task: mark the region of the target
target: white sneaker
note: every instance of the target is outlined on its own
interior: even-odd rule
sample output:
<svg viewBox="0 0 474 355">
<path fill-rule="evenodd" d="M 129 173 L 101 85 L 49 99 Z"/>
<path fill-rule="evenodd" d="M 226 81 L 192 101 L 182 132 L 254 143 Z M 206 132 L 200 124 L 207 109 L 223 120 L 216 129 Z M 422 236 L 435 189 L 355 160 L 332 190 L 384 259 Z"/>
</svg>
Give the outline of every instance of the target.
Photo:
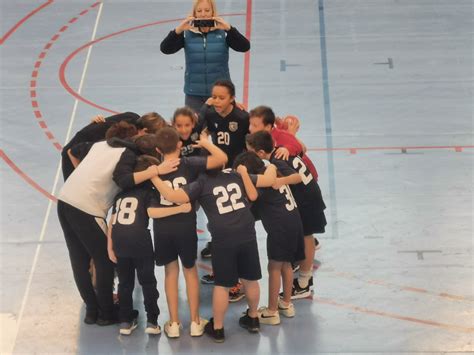
<svg viewBox="0 0 474 355">
<path fill-rule="evenodd" d="M 161 333 L 161 329 L 159 325 L 158 324 L 154 324 L 151 322 L 147 322 L 147 326 L 144 333 L 152 335 L 157 335 Z"/>
<path fill-rule="evenodd" d="M 181 323 L 175 322 L 167 321 L 164 326 L 164 331 L 168 338 L 178 338 L 180 335 L 180 328 L 182 328 L 182 327 Z"/>
<path fill-rule="evenodd" d="M 193 337 L 197 337 L 203 335 L 205 326 L 209 321 L 205 319 L 199 318 L 199 324 L 193 321 L 190 326 L 190 335 Z"/>
<path fill-rule="evenodd" d="M 279 298 L 278 301 L 278 311 L 284 316 L 288 318 L 291 318 L 295 316 L 295 309 L 293 303 L 290 302 L 287 307 L 281 298 Z"/>
<path fill-rule="evenodd" d="M 279 312 L 277 311 L 273 313 L 266 307 L 262 307 L 258 309 L 258 314 L 260 323 L 270 325 L 276 325 L 280 324 L 280 319 Z"/>
</svg>

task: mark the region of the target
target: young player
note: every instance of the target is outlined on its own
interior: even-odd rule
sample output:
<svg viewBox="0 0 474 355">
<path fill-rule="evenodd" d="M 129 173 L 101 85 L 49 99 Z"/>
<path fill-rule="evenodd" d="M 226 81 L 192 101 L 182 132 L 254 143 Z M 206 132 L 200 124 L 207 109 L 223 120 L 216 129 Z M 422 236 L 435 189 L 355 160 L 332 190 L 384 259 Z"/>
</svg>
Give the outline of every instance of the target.
<svg viewBox="0 0 474 355">
<path fill-rule="evenodd" d="M 326 219 L 324 213 L 325 206 L 320 189 L 309 170 L 304 163 L 299 157 L 291 157 L 288 161 L 280 160 L 274 157 L 275 151 L 273 139 L 268 131 L 261 131 L 250 135 L 246 139 L 248 149 L 254 151 L 261 159 L 266 159 L 275 164 L 284 177 L 277 178 L 277 183 L 272 187 L 279 188 L 285 184 L 289 184 L 298 205 L 304 229 L 305 259 L 300 264 L 300 270 L 298 278 L 294 280 L 292 295 L 292 299 L 304 298 L 310 295 L 313 284 L 312 274 L 315 248 L 313 233 L 324 233 L 326 224 Z"/>
<path fill-rule="evenodd" d="M 282 185 L 278 190 L 271 187 L 255 189 L 254 183 L 256 182 L 255 175 L 247 175 L 261 173 L 266 169 L 263 161 L 253 152 L 244 152 L 238 156 L 234 162 L 234 166 L 242 176 L 248 194 L 259 194 L 255 204 L 257 212 L 267 233 L 267 249 L 269 278 L 268 301 L 268 307 L 259 308 L 259 315 L 260 323 L 272 325 L 280 324 L 280 313 L 287 317 L 295 317 L 295 311 L 291 300 L 293 280 L 293 271 L 290 263 L 305 259 L 303 235 L 303 228 L 297 206 L 290 189 L 288 185 Z M 283 279 L 283 298 L 279 299 L 280 284 Z"/>
<path fill-rule="evenodd" d="M 107 130 L 115 124 L 121 121 L 124 121 L 135 126 L 138 134 L 153 133 L 166 125 L 165 121 L 157 112 L 150 112 L 140 117 L 138 114 L 131 112 L 125 112 L 105 118 L 101 115 L 97 115 L 90 124 L 86 126 L 76 133 L 72 139 L 63 147 L 61 155 L 62 155 L 62 168 L 64 180 L 67 179 L 74 169 L 73 165 L 67 152 L 73 147 L 81 143 L 87 142 L 92 144 L 104 140 Z"/>
<path fill-rule="evenodd" d="M 117 264 L 119 283 L 120 306 L 119 317 L 121 323 L 119 332 L 123 335 L 129 335 L 137 328 L 138 311 L 133 310 L 133 292 L 135 284 L 135 271 L 142 288 L 145 308 L 147 315 L 147 326 L 145 330 L 146 334 L 158 334 L 162 331 L 158 323 L 158 317 L 160 313 L 157 302 L 159 295 L 154 270 L 153 246 L 148 226 L 150 217 L 154 218 L 167 216 L 173 213 L 188 213 L 191 209 L 190 203 L 168 209 L 154 208 L 158 206 L 156 195 L 150 183 L 146 181 L 130 189 L 123 191 L 116 196 L 107 234 L 108 243 L 107 247 L 110 260 Z M 140 172 L 145 170 L 150 166 L 159 164 L 159 160 L 151 156 L 143 155 L 137 158 L 135 172 Z"/>
<path fill-rule="evenodd" d="M 170 316 L 170 320 L 165 325 L 164 329 L 167 336 L 171 338 L 179 337 L 181 325 L 178 312 L 178 285 L 179 269 L 178 256 L 181 261 L 186 284 L 191 319 L 190 332 L 191 336 L 202 336 L 207 320 L 201 319 L 199 315 L 199 281 L 197 269 L 195 263 L 197 251 L 196 213 L 194 207 L 190 213 L 171 216 L 154 220 L 155 255 L 157 266 L 165 266 L 165 288 Z M 208 156 L 188 157 L 182 157 L 177 170 L 161 177 L 164 182 L 175 189 L 182 187 L 196 180 L 199 174 L 209 169 L 219 168 L 225 165 L 228 156 L 209 141 L 204 133 L 196 143 L 195 148 L 205 149 L 209 154 Z M 158 149 L 162 156 L 164 162 L 173 161 L 179 158 L 182 150 L 182 142 L 178 133 L 173 127 L 161 129 L 157 134 Z M 165 209 L 177 206 L 161 195 L 159 206 Z"/>
<path fill-rule="evenodd" d="M 205 327 L 205 332 L 211 336 L 216 342 L 223 342 L 225 338 L 224 331 L 224 319 L 228 304 L 228 289 L 237 283 L 238 279 L 242 280 L 247 298 L 248 308 L 244 316 L 239 319 L 239 324 L 250 332 L 259 332 L 258 314 L 257 310 L 259 299 L 259 281 L 261 274 L 253 215 L 251 214 L 242 179 L 238 173 L 230 170 L 214 170 L 201 175 L 196 181 L 177 190 L 172 189 L 158 177 L 152 181 L 163 196 L 168 200 L 177 203 L 182 203 L 198 200 L 207 215 L 213 240 L 213 253 L 212 264 L 215 275 L 215 286 L 213 292 L 213 317 Z M 275 167 L 271 165 L 262 176 L 258 176 L 257 186 L 270 186 L 274 183 L 276 175 Z"/>
<path fill-rule="evenodd" d="M 181 156 L 185 157 L 194 156 L 200 156 L 201 151 L 196 145 L 196 141 L 199 141 L 200 130 L 196 129 L 196 127 L 198 120 L 197 114 L 190 108 L 185 106 L 175 110 L 171 123 L 174 128 L 176 129 L 179 134 L 180 139 L 182 143 L 181 152 Z"/>
</svg>

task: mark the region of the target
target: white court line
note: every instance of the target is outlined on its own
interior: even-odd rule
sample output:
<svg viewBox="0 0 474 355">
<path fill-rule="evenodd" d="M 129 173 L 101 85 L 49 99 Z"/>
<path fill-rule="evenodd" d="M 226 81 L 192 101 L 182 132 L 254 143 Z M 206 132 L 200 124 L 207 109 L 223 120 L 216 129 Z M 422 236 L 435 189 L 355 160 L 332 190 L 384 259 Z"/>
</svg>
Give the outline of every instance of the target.
<svg viewBox="0 0 474 355">
<path fill-rule="evenodd" d="M 17 318 L 14 333 L 15 331 L 11 344 L 7 345 L 8 350 L 7 353 L 13 353 L 14 348 L 25 309 L 27 300 L 29 296 L 33 277 L 37 264 L 42 244 L 41 242 L 44 240 L 45 233 L 53 203 L 50 199 L 43 223 L 38 243 L 32 265 L 29 275 L 25 291 Z M 65 140 L 65 144 L 69 141 L 79 101 L 76 99 L 73 107 Z M 80 94 L 82 90 L 83 85 L 89 62 L 91 51 L 93 46 L 89 46 L 82 74 L 77 92 Z M 95 40 L 97 30 L 103 7 L 103 3 L 101 3 L 98 12 L 91 39 L 91 41 Z M 54 195 L 57 187 L 61 170 L 61 160 L 60 158 L 51 194 Z M 1 348 L 5 348 L 3 344 Z"/>
</svg>

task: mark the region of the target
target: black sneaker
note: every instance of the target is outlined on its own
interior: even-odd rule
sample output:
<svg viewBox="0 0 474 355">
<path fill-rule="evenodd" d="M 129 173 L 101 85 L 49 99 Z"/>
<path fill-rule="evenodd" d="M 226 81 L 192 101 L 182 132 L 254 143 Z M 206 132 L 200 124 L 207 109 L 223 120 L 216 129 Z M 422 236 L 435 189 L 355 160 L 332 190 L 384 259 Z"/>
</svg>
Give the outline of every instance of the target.
<svg viewBox="0 0 474 355">
<path fill-rule="evenodd" d="M 201 250 L 201 257 L 204 258 L 211 258 L 212 256 L 211 248 L 212 246 L 212 242 L 207 242 L 207 243 L 205 248 Z"/>
<path fill-rule="evenodd" d="M 204 332 L 210 336 L 211 337 L 212 337 L 215 342 L 220 343 L 224 342 L 225 340 L 224 328 L 218 329 L 214 329 L 214 324 L 213 319 L 212 317 L 206 325 L 205 324 Z"/>
<path fill-rule="evenodd" d="M 292 263 L 292 267 L 293 273 L 297 272 L 300 268 L 300 267 L 299 263 Z"/>
<path fill-rule="evenodd" d="M 299 283 L 297 278 L 294 279 L 293 284 L 291 299 L 302 299 L 307 297 L 311 295 L 311 288 L 309 287 L 313 286 L 313 278 L 311 277 L 308 282 L 308 285 L 304 288 L 300 287 Z"/>
<path fill-rule="evenodd" d="M 96 324 L 98 318 L 98 314 L 97 310 L 92 310 L 90 311 L 86 310 L 86 314 L 84 319 L 84 323 L 89 324 Z"/>
<path fill-rule="evenodd" d="M 202 284 L 214 284 L 215 278 L 213 273 L 211 273 L 209 274 L 203 275 L 200 279 Z"/>
<path fill-rule="evenodd" d="M 119 333 L 122 335 L 129 335 L 138 327 L 138 323 L 137 318 L 133 318 L 132 321 L 128 322 L 123 322 L 120 324 L 120 328 Z"/>
<path fill-rule="evenodd" d="M 251 333 L 255 333 L 259 332 L 260 328 L 259 329 L 260 324 L 259 319 L 258 317 L 253 318 L 248 315 L 248 309 L 247 309 L 243 316 L 239 318 L 239 325 L 244 328 L 248 330 Z"/>
</svg>

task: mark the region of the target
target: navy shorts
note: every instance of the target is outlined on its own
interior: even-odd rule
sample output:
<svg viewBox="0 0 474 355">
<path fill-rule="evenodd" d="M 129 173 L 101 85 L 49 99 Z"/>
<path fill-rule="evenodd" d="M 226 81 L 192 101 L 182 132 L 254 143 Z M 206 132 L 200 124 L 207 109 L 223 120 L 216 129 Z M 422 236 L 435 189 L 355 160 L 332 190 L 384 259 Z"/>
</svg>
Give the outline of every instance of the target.
<svg viewBox="0 0 474 355">
<path fill-rule="evenodd" d="M 315 234 L 325 233 L 325 227 L 327 224 L 326 218 L 324 212 L 326 206 L 322 197 L 321 191 L 318 185 L 316 183 L 317 189 L 317 193 L 312 203 L 303 205 L 304 206 L 298 206 L 303 226 L 304 236 L 308 236 L 317 233 Z"/>
<path fill-rule="evenodd" d="M 181 233 L 167 232 L 157 232 L 155 229 L 154 237 L 155 261 L 158 266 L 162 266 L 167 264 L 180 258 L 183 267 L 188 268 L 192 268 L 195 264 L 197 256 L 197 240 L 198 240 L 196 231 L 189 231 Z"/>
<path fill-rule="evenodd" d="M 288 230 L 275 233 L 269 233 L 267 237 L 267 255 L 269 260 L 284 262 L 294 262 L 302 260 L 305 258 L 304 249 L 303 228 L 298 219 L 298 223 L 293 224 L 290 228 L 285 228 Z"/>
<path fill-rule="evenodd" d="M 261 272 L 258 248 L 256 240 L 252 240 L 241 244 L 232 246 L 220 245 L 220 243 L 213 243 L 212 248 L 212 265 L 215 278 L 214 284 L 218 286 L 229 287 L 235 286 L 240 278 L 247 280 L 253 281 L 261 279 Z"/>
</svg>

